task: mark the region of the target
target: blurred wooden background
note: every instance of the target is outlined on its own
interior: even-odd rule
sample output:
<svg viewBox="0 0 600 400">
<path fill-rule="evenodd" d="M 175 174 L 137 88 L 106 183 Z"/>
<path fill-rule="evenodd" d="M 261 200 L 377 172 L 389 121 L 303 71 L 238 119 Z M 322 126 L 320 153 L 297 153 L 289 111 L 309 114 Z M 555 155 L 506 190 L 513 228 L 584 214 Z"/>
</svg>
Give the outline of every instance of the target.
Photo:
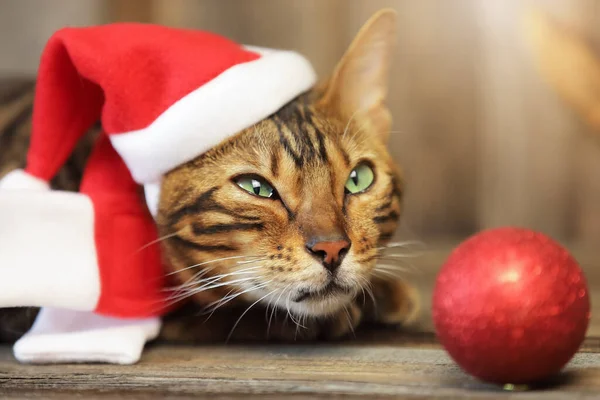
<svg viewBox="0 0 600 400">
<path fill-rule="evenodd" d="M 596 0 L 542 0 L 534 1 L 502 0 L 178 0 L 55 0 L 48 2 L 33 0 L 1 0 L 0 8 L 0 74 L 33 75 L 37 66 L 37 58 L 46 39 L 54 30 L 66 25 L 81 25 L 118 21 L 154 22 L 175 26 L 212 30 L 248 44 L 298 49 L 310 58 L 321 76 L 326 76 L 360 27 L 372 13 L 382 7 L 392 7 L 399 12 L 400 26 L 392 76 L 389 102 L 395 118 L 391 146 L 395 158 L 404 166 L 409 184 L 404 225 L 401 235 L 424 240 L 436 237 L 463 237 L 485 227 L 514 224 L 541 230 L 563 241 L 589 244 L 594 247 L 600 237 L 600 145 L 592 139 L 589 129 L 537 74 L 520 25 L 523 5 L 534 3 L 579 31 L 591 42 L 600 42 L 600 3 Z"/>
</svg>

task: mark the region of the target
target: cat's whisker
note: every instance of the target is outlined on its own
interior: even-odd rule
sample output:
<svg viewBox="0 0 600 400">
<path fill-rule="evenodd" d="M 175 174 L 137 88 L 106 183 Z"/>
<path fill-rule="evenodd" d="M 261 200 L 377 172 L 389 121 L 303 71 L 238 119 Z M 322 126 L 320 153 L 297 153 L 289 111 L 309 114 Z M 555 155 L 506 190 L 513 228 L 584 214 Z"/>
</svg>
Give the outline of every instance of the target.
<svg viewBox="0 0 600 400">
<path fill-rule="evenodd" d="M 230 293 L 237 289 L 234 289 L 228 293 L 228 295 L 217 301 L 209 304 L 207 307 L 211 306 L 214 303 L 218 303 L 218 307 L 220 307 L 239 296 L 249 292 L 255 290 L 261 289 L 267 286 L 272 280 L 268 280 L 270 281 L 262 282 L 249 288 L 245 289 L 240 292 Z"/>
<path fill-rule="evenodd" d="M 306 323 L 308 318 L 309 318 L 309 314 L 307 313 L 305 313 L 303 314 L 302 325 L 306 327 Z M 304 328 L 307 329 L 309 328 Z"/>
<path fill-rule="evenodd" d="M 421 257 L 426 254 L 424 253 L 395 253 L 391 254 L 383 254 L 380 256 L 377 257 L 399 258 L 414 258 Z"/>
<path fill-rule="evenodd" d="M 257 300 L 248 307 L 237 320 L 231 330 L 228 336 L 227 335 L 226 344 L 230 339 L 239 323 L 242 319 L 250 310 L 250 309 L 265 298 L 274 293 L 277 289 L 275 289 Z"/>
<path fill-rule="evenodd" d="M 289 292 L 285 302 L 287 312 L 287 316 L 289 317 L 292 322 L 296 323 L 290 310 L 290 304 L 291 296 L 292 292 Z"/>
<path fill-rule="evenodd" d="M 201 280 L 200 282 L 191 282 L 185 285 L 180 287 L 175 290 L 175 293 L 179 292 L 190 291 L 201 289 L 220 281 L 226 277 L 212 277 Z M 253 272 L 243 273 L 246 274 L 254 274 Z"/>
<path fill-rule="evenodd" d="M 220 308 L 242 295 L 246 293 L 252 292 L 256 290 L 264 289 L 268 284 L 260 284 L 262 285 L 255 286 L 236 293 L 230 293 L 234 291 L 232 290 L 224 297 L 216 302 L 211 303 L 211 304 L 215 303 L 213 306 L 205 311 L 204 314 L 210 312 L 210 315 L 205 319 L 207 320 Z"/>
<path fill-rule="evenodd" d="M 175 290 L 181 290 L 187 287 L 189 287 L 197 284 L 198 281 L 211 271 L 214 269 L 212 268 L 207 268 L 205 269 L 200 271 L 194 274 L 194 275 L 178 286 L 170 288 L 166 288 L 166 290 L 172 289 Z M 210 277 L 208 278 L 203 278 L 206 279 L 210 279 Z"/>
<path fill-rule="evenodd" d="M 186 290 L 188 288 L 198 286 L 204 284 L 208 284 L 213 283 L 222 278 L 228 276 L 232 276 L 244 274 L 252 272 L 251 270 L 262 267 L 260 266 L 256 266 L 254 267 L 250 267 L 235 271 L 227 274 L 223 274 L 215 276 L 210 276 L 203 279 L 199 279 L 214 269 L 214 267 L 210 267 L 198 272 L 195 274 L 185 282 L 179 285 L 174 287 L 169 287 L 162 290 L 164 291 L 172 291 L 173 293 L 171 297 L 175 297 Z"/>
<path fill-rule="evenodd" d="M 220 279 L 224 277 L 234 276 L 241 275 L 250 274 L 254 274 L 256 269 L 258 269 L 263 268 L 262 264 L 257 266 L 249 267 L 244 269 L 227 273 L 220 274 L 218 275 L 212 276 L 209 278 L 205 278 L 208 279 L 216 278 Z M 202 281 L 200 281 L 196 283 L 202 283 Z"/>
<path fill-rule="evenodd" d="M 378 265 L 383 266 L 389 269 L 399 270 L 413 274 L 421 274 L 424 272 L 413 264 L 405 260 L 397 260 L 399 259 L 387 260 L 383 259 L 377 261 L 384 261 L 384 263 L 378 263 Z"/>
<path fill-rule="evenodd" d="M 384 267 L 385 266 L 381 266 L 372 270 L 374 271 L 372 272 L 377 272 L 386 271 L 392 273 L 403 273 L 407 272 L 407 271 L 403 269 Z"/>
<path fill-rule="evenodd" d="M 410 265 L 408 265 L 402 260 L 396 260 L 396 259 L 392 261 L 401 261 L 405 263 L 401 265 L 397 264 L 381 263 L 376 263 L 374 269 L 384 269 L 400 271 L 405 272 L 417 272 L 417 270 L 414 266 Z"/>
<path fill-rule="evenodd" d="M 245 282 L 249 281 L 256 280 L 256 277 L 250 277 L 246 278 L 235 279 L 230 281 L 220 282 L 220 278 L 216 280 L 207 283 L 195 288 L 188 290 L 194 293 L 199 293 L 207 290 L 211 290 L 220 287 L 237 283 Z"/>
<path fill-rule="evenodd" d="M 406 271 L 400 271 L 393 269 L 387 269 L 381 268 L 373 271 L 373 274 L 377 276 L 377 274 L 385 274 L 391 276 L 393 276 L 399 279 L 406 279 L 407 274 Z"/>
<path fill-rule="evenodd" d="M 176 287 L 169 287 L 162 289 L 165 292 L 169 292 L 170 294 L 171 295 L 167 298 L 176 298 L 181 295 L 185 293 L 189 292 L 189 288 L 195 286 L 195 282 L 191 282 L 193 281 L 193 277 L 185 283 Z M 212 281 L 216 283 L 216 280 Z"/>
<path fill-rule="evenodd" d="M 409 240 L 403 241 L 391 242 L 373 249 L 378 252 L 385 252 L 407 248 L 415 247 L 426 248 L 426 244 L 424 242 L 415 240 Z M 380 232 L 372 235 L 364 237 L 368 240 L 380 237 Z"/>
<path fill-rule="evenodd" d="M 183 230 L 180 230 L 173 233 L 163 236 L 144 245 L 137 250 L 136 253 L 138 253 L 143 250 L 153 245 L 161 242 L 170 238 L 178 235 Z"/>
<path fill-rule="evenodd" d="M 225 299 L 229 299 L 231 295 L 235 295 L 236 288 L 232 288 L 224 297 L 218 300 L 212 302 L 205 306 L 201 312 L 197 315 L 204 315 L 208 313 L 210 313 L 208 317 L 206 318 L 205 323 L 208 321 L 213 314 L 220 306 L 225 304 L 221 304 Z"/>
<path fill-rule="evenodd" d="M 243 290 L 242 292 L 232 293 L 235 289 L 233 289 L 224 297 L 207 305 L 204 314 L 210 312 L 210 314 L 205 321 L 208 321 L 211 316 L 220 308 L 226 304 L 232 301 L 236 298 L 242 295 L 253 291 L 262 289 L 266 287 L 270 281 L 259 284 L 259 285 Z"/>
<path fill-rule="evenodd" d="M 275 297 L 272 297 L 267 303 L 267 305 L 265 309 L 265 322 L 269 323 L 268 322 L 269 314 L 270 306 L 271 308 L 273 302 L 275 299 Z"/>
<path fill-rule="evenodd" d="M 364 288 L 367 292 L 373 303 L 374 312 L 377 312 L 378 308 L 378 303 L 375 296 L 373 292 L 373 289 L 371 285 L 368 286 Z"/>
<path fill-rule="evenodd" d="M 372 284 L 367 278 L 360 276 L 360 282 L 361 280 L 362 284 L 360 284 L 360 287 L 365 290 L 371 299 L 374 305 L 375 309 L 377 308 L 377 303 L 374 294 L 372 290 Z"/>
<path fill-rule="evenodd" d="M 201 266 L 210 264 L 218 262 L 226 261 L 234 259 L 249 258 L 255 258 L 251 261 L 257 261 L 258 258 L 259 260 L 259 256 L 252 256 L 242 255 L 240 256 L 233 256 L 225 257 L 204 262 L 192 265 L 182 269 L 177 270 L 167 274 L 165 275 L 168 276 L 173 275 L 183 271 Z"/>
<path fill-rule="evenodd" d="M 409 241 L 392 243 L 385 246 L 377 248 L 378 254 L 374 257 L 377 261 L 376 269 L 380 269 L 381 271 L 383 265 L 387 265 L 388 269 L 393 267 L 396 270 L 401 270 L 405 272 L 415 272 L 419 270 L 413 265 L 407 262 L 408 259 L 416 258 L 425 255 L 425 251 L 417 252 L 408 252 L 404 249 L 416 243 L 419 244 L 423 244 L 421 242 Z M 379 261 L 384 261 L 388 264 L 380 264 Z M 402 266 L 397 265 L 402 263 Z"/>
<path fill-rule="evenodd" d="M 265 319 L 267 323 L 267 327 L 266 334 L 267 338 L 269 338 L 270 332 L 271 323 L 271 319 L 275 310 L 277 306 L 275 302 L 275 294 L 268 302 L 265 314 Z M 279 288 L 278 291 L 283 291 L 283 289 Z M 269 315 L 269 308 L 271 308 L 271 312 Z"/>
<path fill-rule="evenodd" d="M 343 308 L 345 312 L 348 324 L 351 331 L 354 337 L 356 338 L 356 336 L 352 321 L 352 319 L 346 305 L 344 305 Z"/>
<path fill-rule="evenodd" d="M 398 279 L 398 276 L 392 273 L 385 271 L 381 271 L 381 270 L 373 273 L 373 275 L 383 280 L 393 280 Z"/>
<path fill-rule="evenodd" d="M 361 292 L 362 297 L 363 301 L 363 307 L 366 303 L 366 293 L 363 282 L 364 282 L 368 281 L 363 277 L 361 276 L 357 276 L 357 277 L 355 280 L 355 285 L 358 286 Z"/>
<path fill-rule="evenodd" d="M 389 243 L 383 246 L 377 247 L 376 250 L 381 251 L 385 251 L 389 249 L 400 248 L 406 248 L 410 246 L 426 246 L 423 242 L 417 241 L 404 241 L 402 242 L 395 242 Z"/>
<path fill-rule="evenodd" d="M 353 139 L 357 136 L 364 130 L 368 123 L 368 120 L 366 120 L 361 126 L 358 130 L 353 133 L 351 139 Z"/>
<path fill-rule="evenodd" d="M 174 296 L 170 296 L 168 300 L 174 301 L 174 303 L 181 300 L 199 293 L 204 291 L 211 290 L 228 285 L 255 280 L 256 280 L 256 277 L 250 277 L 248 278 L 244 278 L 225 282 L 217 283 L 211 282 L 198 288 L 189 289 L 179 294 Z"/>
<path fill-rule="evenodd" d="M 235 262 L 238 264 L 247 264 L 259 261 L 262 261 L 267 260 L 267 257 L 262 257 L 262 258 L 251 260 L 245 261 L 241 261 Z"/>
<path fill-rule="evenodd" d="M 211 283 L 221 279 L 225 277 L 242 275 L 251 274 L 255 274 L 254 270 L 262 268 L 263 267 L 259 265 L 231 272 L 208 277 L 203 279 L 190 279 L 184 283 L 178 286 L 170 288 L 162 289 L 165 290 L 179 290 L 184 289 L 188 287 L 194 286 L 203 285 L 207 283 Z M 202 271 L 196 274 L 192 278 L 196 277 L 197 278 L 209 272 L 207 271 Z"/>
<path fill-rule="evenodd" d="M 280 301 L 283 294 L 291 287 L 292 283 L 290 283 L 282 290 L 274 304 L 274 305 L 271 311 L 267 328 L 267 337 L 269 334 L 272 320 L 277 307 L 279 302 Z"/>
<path fill-rule="evenodd" d="M 342 135 L 342 138 L 344 138 L 349 128 L 351 123 L 353 120 L 355 116 L 358 112 L 358 110 L 352 114 L 347 123 Z"/>
<path fill-rule="evenodd" d="M 418 255 L 411 253 L 391 253 L 393 254 L 386 253 L 382 253 L 380 254 L 376 254 L 375 257 L 377 259 L 386 258 L 396 260 L 400 262 L 415 258 L 422 256 L 423 255 Z"/>
<path fill-rule="evenodd" d="M 265 312 L 265 322 L 268 322 L 269 320 L 269 310 L 276 307 L 276 299 L 274 295 L 269 301 L 267 304 L 267 306 Z M 277 288 L 283 292 L 289 285 L 285 288 Z"/>
<path fill-rule="evenodd" d="M 363 286 L 359 284 L 360 285 L 358 285 L 361 291 L 361 293 L 363 301 L 362 305 L 364 308 L 366 301 L 366 294 L 365 290 Z"/>
<path fill-rule="evenodd" d="M 393 269 L 398 270 L 405 272 L 416 272 L 417 270 L 413 265 L 407 264 L 404 260 L 394 259 L 379 258 L 376 260 L 387 262 L 386 264 L 380 263 L 376 263 L 375 269 L 380 269 L 384 266 L 387 266 L 390 270 L 393 266 Z"/>
<path fill-rule="evenodd" d="M 299 328 L 299 324 L 296 324 L 296 327 L 294 333 L 294 341 L 298 340 L 297 339 L 298 332 Z M 301 324 L 301 321 L 302 319 L 300 315 L 299 321 Z"/>
<path fill-rule="evenodd" d="M 414 272 L 412 271 L 408 271 L 404 269 L 399 268 L 395 266 L 384 265 L 380 265 L 372 271 L 373 275 L 378 277 L 387 279 L 388 277 L 392 277 L 396 279 L 402 279 L 406 278 L 400 273 L 405 272 Z"/>
<path fill-rule="evenodd" d="M 307 329 L 304 325 L 301 325 L 299 321 L 296 320 L 290 310 L 289 303 L 291 299 L 291 296 L 292 292 L 289 292 L 288 296 L 286 300 L 286 307 L 288 315 L 291 321 L 298 326 L 299 324 L 302 328 Z"/>
<path fill-rule="evenodd" d="M 184 282 L 178 286 L 172 288 L 172 289 L 176 290 L 180 290 L 186 287 L 192 286 L 197 284 L 197 282 L 215 268 L 213 267 L 209 267 L 204 269 L 197 272 Z M 212 277 L 207 277 L 209 278 L 203 278 L 206 280 L 210 279 Z M 167 288 L 167 290 L 170 289 L 170 288 Z"/>
<path fill-rule="evenodd" d="M 412 273 L 421 273 L 420 269 L 416 267 L 413 263 L 406 259 L 399 258 L 377 257 L 375 260 L 375 264 L 374 268 L 382 268 L 382 266 L 387 266 L 387 268 L 391 268 L 402 271 Z"/>
</svg>

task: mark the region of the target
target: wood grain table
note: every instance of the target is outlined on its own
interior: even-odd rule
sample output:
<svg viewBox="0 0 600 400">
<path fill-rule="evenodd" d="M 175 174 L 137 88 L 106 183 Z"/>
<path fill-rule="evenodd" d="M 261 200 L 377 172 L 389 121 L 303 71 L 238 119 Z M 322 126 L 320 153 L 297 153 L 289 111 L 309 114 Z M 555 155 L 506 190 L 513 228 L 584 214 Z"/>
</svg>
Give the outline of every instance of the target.
<svg viewBox="0 0 600 400">
<path fill-rule="evenodd" d="M 18 364 L 12 356 L 10 347 L 0 347 L 0 399 L 28 398 L 61 399 L 160 399 L 165 398 L 198 399 L 202 398 L 221 399 L 229 398 L 260 399 L 290 398 L 295 399 L 322 399 L 334 397 L 393 398 L 447 398 L 488 399 L 492 398 L 543 399 L 600 398 L 600 319 L 593 313 L 587 339 L 579 352 L 563 372 L 544 386 L 521 392 L 507 392 L 498 387 L 480 382 L 462 372 L 435 341 L 429 312 L 431 291 L 436 272 L 454 244 L 451 240 L 430 245 L 424 255 L 413 260 L 414 274 L 411 278 L 421 287 L 424 306 L 422 321 L 412 332 L 379 329 L 359 331 L 357 338 L 328 343 L 283 345 L 176 346 L 168 343 L 156 343 L 148 346 L 140 363 L 133 366 L 117 366 L 105 364 L 32 366 Z M 592 307 L 600 301 L 600 272 L 597 250 L 572 245 L 572 250 L 586 272 L 592 295 Z"/>
<path fill-rule="evenodd" d="M 83 398 L 97 399 L 122 398 L 248 398 L 329 398 L 333 396 L 376 398 L 491 398 L 500 397 L 546 399 L 575 398 L 600 398 L 600 355 L 597 339 L 590 339 L 563 372 L 545 386 L 522 392 L 507 392 L 498 387 L 482 383 L 464 374 L 434 342 L 433 337 L 427 336 L 387 334 L 346 343 L 278 346 L 201 346 L 191 347 L 160 344 L 149 347 L 140 363 L 134 366 L 94 365 L 32 366 L 15 363 L 8 348 L 0 349 L 0 397 L 5 398 L 55 398 L 60 399 Z"/>
</svg>

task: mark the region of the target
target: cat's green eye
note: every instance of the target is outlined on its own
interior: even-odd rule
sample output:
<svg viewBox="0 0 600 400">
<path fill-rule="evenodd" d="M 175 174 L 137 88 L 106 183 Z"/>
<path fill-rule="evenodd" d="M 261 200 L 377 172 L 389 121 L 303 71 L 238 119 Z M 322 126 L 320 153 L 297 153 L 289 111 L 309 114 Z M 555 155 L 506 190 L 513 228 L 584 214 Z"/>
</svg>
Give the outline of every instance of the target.
<svg viewBox="0 0 600 400">
<path fill-rule="evenodd" d="M 354 168 L 351 172 L 345 185 L 345 188 L 349 193 L 354 194 L 359 193 L 364 191 L 371 186 L 374 180 L 374 173 L 371 167 L 367 164 L 361 164 Z"/>
<path fill-rule="evenodd" d="M 275 193 L 275 191 L 272 186 L 271 186 L 263 180 L 257 177 L 243 176 L 245 177 L 240 177 L 235 180 L 236 184 L 243 189 L 252 194 L 262 197 L 267 198 L 271 198 Z"/>
</svg>

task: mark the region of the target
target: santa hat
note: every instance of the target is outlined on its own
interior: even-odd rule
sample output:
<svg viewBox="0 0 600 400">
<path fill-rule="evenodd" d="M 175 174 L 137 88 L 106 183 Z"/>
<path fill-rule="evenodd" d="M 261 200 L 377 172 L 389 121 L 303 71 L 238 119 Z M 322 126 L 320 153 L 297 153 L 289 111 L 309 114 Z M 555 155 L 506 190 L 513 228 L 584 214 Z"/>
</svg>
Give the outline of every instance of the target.
<svg viewBox="0 0 600 400">
<path fill-rule="evenodd" d="M 160 299 L 160 259 L 155 246 L 144 246 L 157 238 L 154 224 L 137 192 L 139 183 L 145 187 L 147 205 L 151 213 L 156 214 L 161 176 L 175 167 L 193 159 L 229 137 L 267 117 L 314 84 L 315 74 L 309 62 L 296 52 L 242 46 L 226 38 L 204 31 L 176 29 L 157 25 L 128 23 L 59 30 L 50 38 L 41 57 L 34 102 L 32 136 L 25 170 L 13 172 L 0 181 L 0 189 L 32 189 L 28 193 L 0 193 L 0 235 L 0 265 L 10 265 L 15 274 L 2 279 L 10 281 L 23 271 L 62 270 L 66 264 L 77 266 L 78 271 L 89 270 L 89 288 L 83 291 L 86 299 L 79 308 L 100 311 L 106 314 L 126 316 L 157 313 L 147 307 L 155 299 Z M 84 172 L 80 195 L 48 192 L 48 183 L 66 161 L 79 140 L 98 119 L 105 132 L 97 143 Z M 0 307 L 11 305 L 47 305 L 44 299 L 28 304 L 18 304 L 31 299 L 17 291 L 9 302 L 8 293 L 0 294 Z M 75 297 L 60 304 L 78 306 L 80 297 Z M 46 293 L 41 289 L 26 291 L 35 297 Z M 43 281 L 62 280 L 61 273 Z M 32 231 L 40 234 L 39 240 L 31 241 Z M 73 276 L 72 271 L 65 271 L 62 276 Z M 65 263 L 65 254 L 74 258 Z"/>
<path fill-rule="evenodd" d="M 41 58 L 34 103 L 32 137 L 25 170 L 14 171 L 0 181 L 0 306 L 39 306 L 44 308 L 33 329 L 17 345 L 15 352 L 21 360 L 136 360 L 145 340 L 156 335 L 160 315 L 166 310 L 161 259 L 156 243 L 156 227 L 137 191 L 139 184 L 145 187 L 147 207 L 156 214 L 161 177 L 170 170 L 193 159 L 224 140 L 267 117 L 314 84 L 315 74 L 307 59 L 294 52 L 243 46 L 212 33 L 129 23 L 60 30 L 50 38 Z M 104 130 L 86 166 L 80 193 L 50 191 L 48 183 L 67 160 L 78 141 L 98 119 Z M 97 314 L 109 317 L 150 319 L 130 323 L 128 336 L 121 333 L 123 321 L 98 319 Z M 105 348 L 99 349 L 95 342 L 110 331 L 121 341 L 108 340 Z M 84 315 L 48 311 L 48 307 L 93 313 Z M 117 326 L 115 333 L 106 326 Z M 80 320 L 81 326 L 73 322 L 73 318 Z"/>
<path fill-rule="evenodd" d="M 26 170 L 30 177 L 19 176 L 14 185 L 37 185 L 52 178 L 68 158 L 76 143 L 95 121 L 100 120 L 114 148 L 124 161 L 136 182 L 144 186 L 148 205 L 152 213 L 156 212 L 161 176 L 175 167 L 191 160 L 229 137 L 267 117 L 314 84 L 315 74 L 311 64 L 297 52 L 243 46 L 213 33 L 145 24 L 125 23 L 82 28 L 66 28 L 55 33 L 50 39 L 41 57 L 34 106 L 33 131 Z"/>
</svg>

